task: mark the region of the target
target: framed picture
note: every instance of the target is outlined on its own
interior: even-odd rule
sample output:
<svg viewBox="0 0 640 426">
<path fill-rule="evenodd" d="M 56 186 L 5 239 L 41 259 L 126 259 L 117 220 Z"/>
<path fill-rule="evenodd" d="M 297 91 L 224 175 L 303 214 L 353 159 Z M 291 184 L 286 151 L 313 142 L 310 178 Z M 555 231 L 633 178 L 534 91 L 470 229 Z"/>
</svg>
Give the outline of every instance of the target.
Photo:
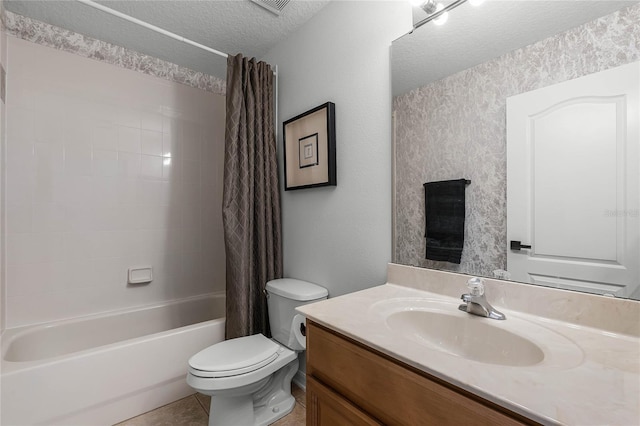
<svg viewBox="0 0 640 426">
<path fill-rule="evenodd" d="M 285 181 L 285 190 L 291 190 L 336 185 L 335 104 L 330 101 L 284 122 L 283 127 Z"/>
</svg>

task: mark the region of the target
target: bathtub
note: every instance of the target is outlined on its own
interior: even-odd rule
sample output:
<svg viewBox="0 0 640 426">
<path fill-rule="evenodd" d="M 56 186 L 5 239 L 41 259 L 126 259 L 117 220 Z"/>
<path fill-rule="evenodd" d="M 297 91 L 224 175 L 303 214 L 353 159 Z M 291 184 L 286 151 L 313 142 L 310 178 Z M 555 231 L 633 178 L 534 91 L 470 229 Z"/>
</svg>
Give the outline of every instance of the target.
<svg viewBox="0 0 640 426">
<path fill-rule="evenodd" d="M 5 330 L 2 336 L 2 354 L 0 378 L 0 423 L 7 426 L 20 425 L 110 425 L 164 405 L 195 392 L 186 384 L 187 361 L 190 357 L 205 347 L 224 340 L 224 294 L 216 293 L 151 306 L 26 327 Z"/>
</svg>

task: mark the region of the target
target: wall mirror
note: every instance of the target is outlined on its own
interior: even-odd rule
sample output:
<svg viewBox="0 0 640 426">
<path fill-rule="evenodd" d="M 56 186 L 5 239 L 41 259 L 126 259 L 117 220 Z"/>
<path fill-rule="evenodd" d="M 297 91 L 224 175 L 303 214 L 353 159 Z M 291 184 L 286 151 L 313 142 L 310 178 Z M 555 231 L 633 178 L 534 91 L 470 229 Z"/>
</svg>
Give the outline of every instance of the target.
<svg viewBox="0 0 640 426">
<path fill-rule="evenodd" d="M 392 43 L 392 59 L 394 183 L 393 258 L 396 263 L 426 268 L 439 269 L 626 298 L 640 299 L 640 213 L 639 206 L 640 84 L 640 3 L 636 1 L 486 1 L 476 7 L 468 1 L 449 11 L 448 21 L 442 26 L 430 21 Z M 463 250 L 459 264 L 426 259 L 424 183 L 459 179 L 471 180 L 464 191 L 465 214 Z M 418 8 L 414 8 L 414 24 L 427 16 Z"/>
</svg>

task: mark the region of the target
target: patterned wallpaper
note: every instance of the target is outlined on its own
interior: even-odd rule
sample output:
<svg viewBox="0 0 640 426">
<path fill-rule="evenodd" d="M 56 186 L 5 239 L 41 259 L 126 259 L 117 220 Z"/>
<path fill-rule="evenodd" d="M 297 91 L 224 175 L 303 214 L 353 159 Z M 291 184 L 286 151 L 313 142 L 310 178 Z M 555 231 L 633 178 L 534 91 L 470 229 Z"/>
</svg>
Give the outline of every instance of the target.
<svg viewBox="0 0 640 426">
<path fill-rule="evenodd" d="M 218 94 L 226 94 L 226 84 L 225 80 L 193 70 L 118 46 L 20 15 L 5 10 L 3 17 L 7 33 L 22 39 L 107 63 L 199 89 Z"/>
<path fill-rule="evenodd" d="M 457 271 L 477 275 L 492 276 L 495 269 L 506 268 L 506 98 L 514 95 L 640 60 L 640 4 L 627 8 L 443 79 L 394 98 L 393 106 L 396 116 L 396 248 L 396 262 L 416 266 Z M 425 260 L 424 182 L 465 178 L 473 181 L 466 189 L 467 203 L 464 249 L 460 265 Z"/>
</svg>

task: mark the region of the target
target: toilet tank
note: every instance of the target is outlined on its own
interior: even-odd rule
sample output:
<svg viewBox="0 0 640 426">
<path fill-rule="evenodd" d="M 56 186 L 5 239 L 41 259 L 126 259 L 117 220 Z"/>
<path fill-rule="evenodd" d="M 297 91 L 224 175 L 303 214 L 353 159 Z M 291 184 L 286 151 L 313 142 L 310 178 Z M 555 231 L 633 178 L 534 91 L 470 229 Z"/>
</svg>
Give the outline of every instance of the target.
<svg viewBox="0 0 640 426">
<path fill-rule="evenodd" d="M 324 288 L 316 284 L 296 279 L 285 278 L 269 281 L 266 285 L 266 290 L 268 294 L 268 312 L 272 337 L 282 344 L 289 347 L 294 350 L 303 350 L 294 343 L 292 325 L 293 319 L 296 314 L 295 309 L 296 307 L 322 300 L 327 298 L 329 292 Z M 297 347 L 290 347 L 295 344 Z"/>
</svg>

